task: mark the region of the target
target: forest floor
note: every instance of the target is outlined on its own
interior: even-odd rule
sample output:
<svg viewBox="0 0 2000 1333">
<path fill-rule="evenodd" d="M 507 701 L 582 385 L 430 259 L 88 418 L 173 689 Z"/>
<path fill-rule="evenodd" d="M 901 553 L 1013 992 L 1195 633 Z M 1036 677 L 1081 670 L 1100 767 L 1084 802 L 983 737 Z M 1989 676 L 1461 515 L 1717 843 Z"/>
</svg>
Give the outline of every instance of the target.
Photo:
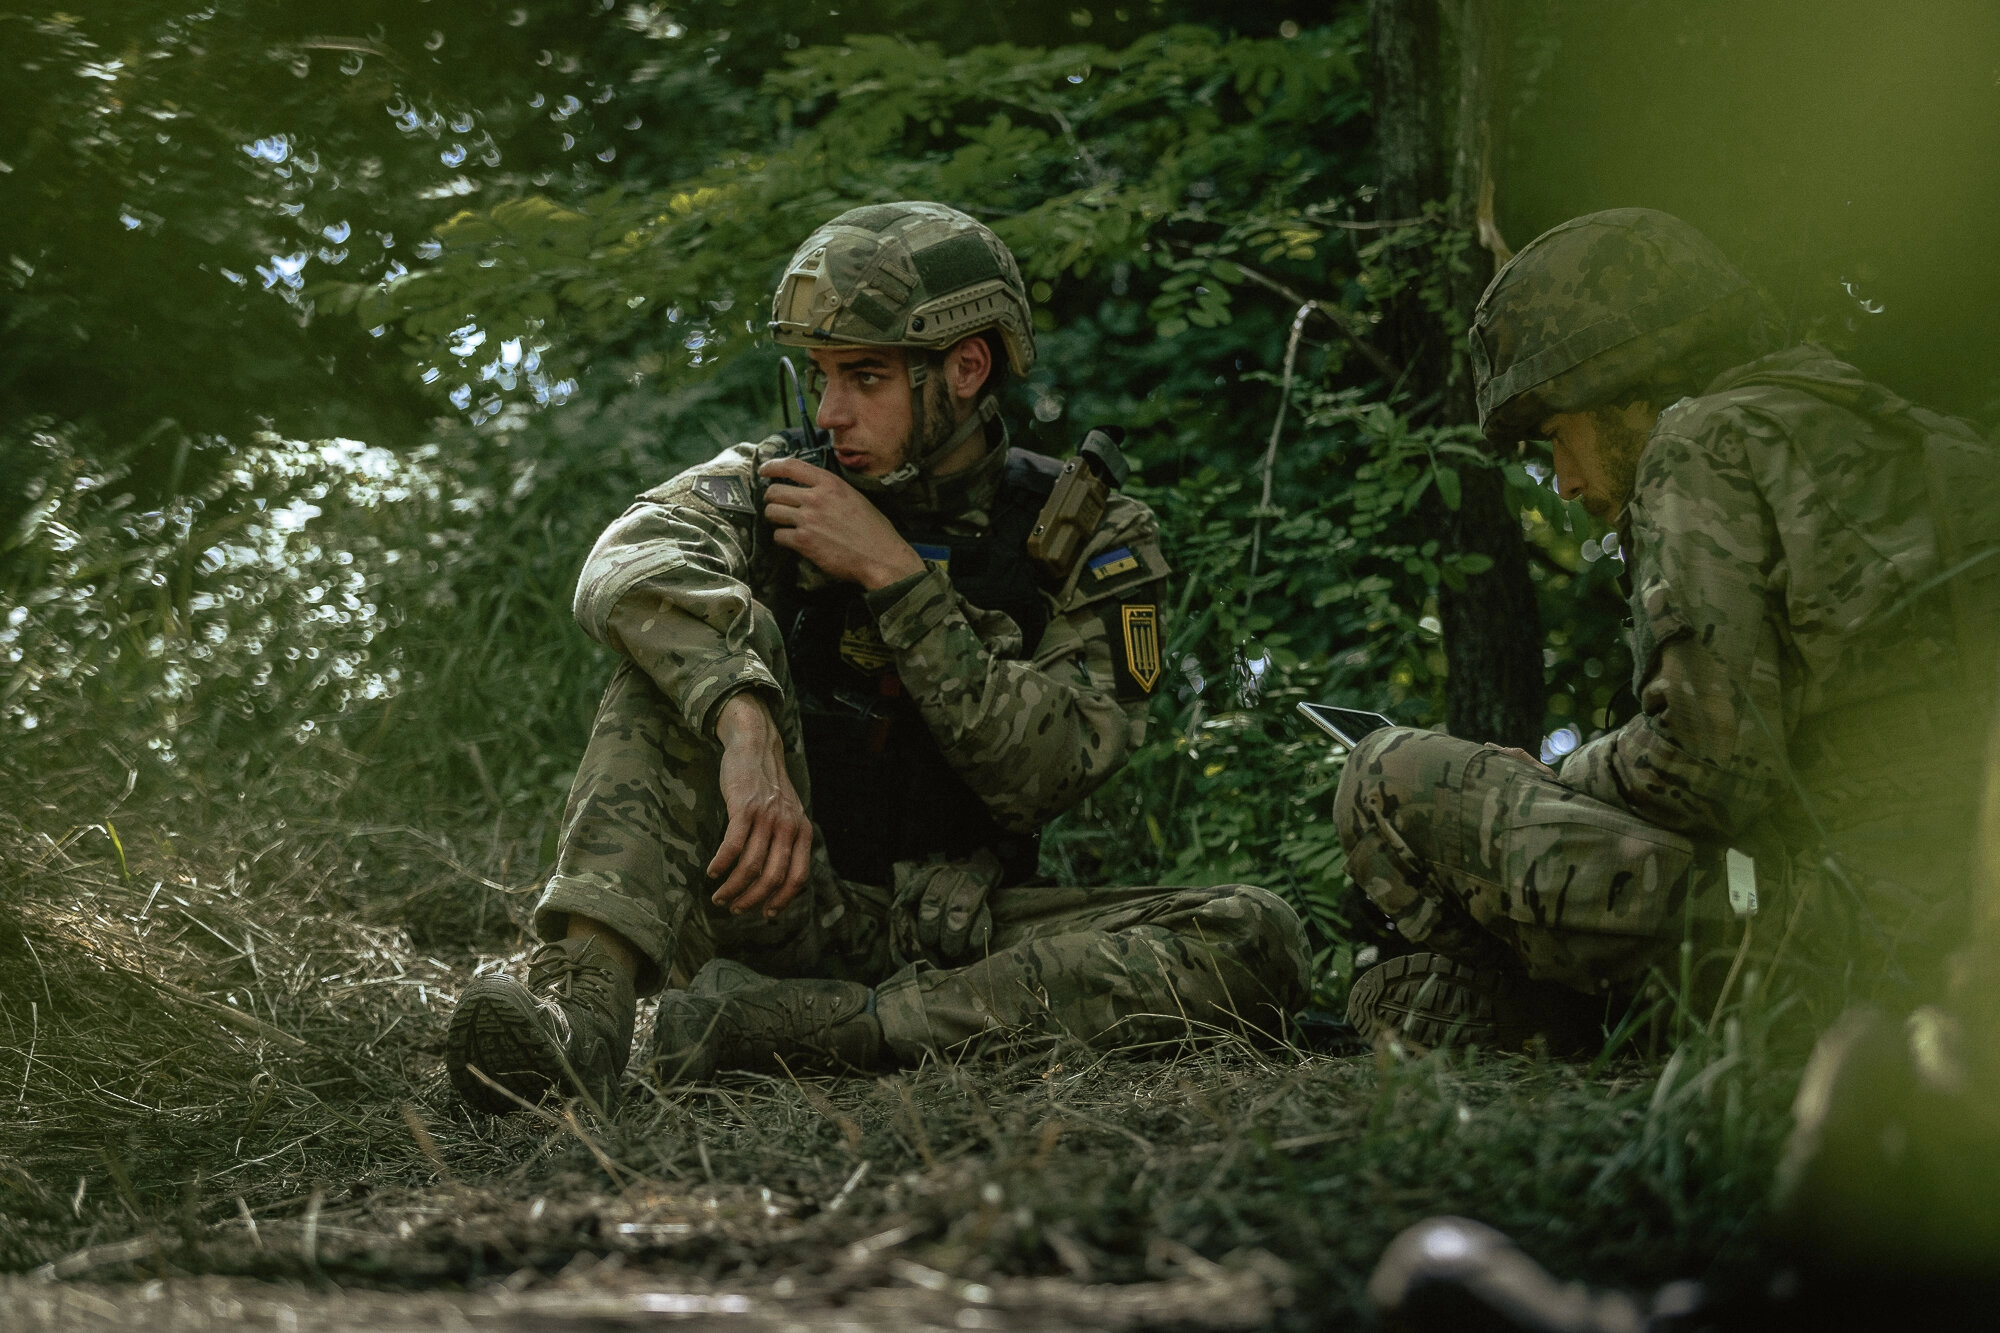
<svg viewBox="0 0 2000 1333">
<path fill-rule="evenodd" d="M 1766 1184 L 1797 1062 L 1763 1055 L 1735 1018 L 1664 1060 L 1627 1055 L 1593 1064 L 1475 1053 L 1385 1051 L 1347 1057 L 1228 1044 L 1136 1053 L 1043 1043 L 876 1079 L 732 1079 L 661 1090 L 648 1079 L 643 1043 L 624 1103 L 606 1118 L 579 1103 L 494 1119 L 460 1107 L 441 1073 L 442 1030 L 458 989 L 478 970 L 520 966 L 519 886 L 506 883 L 508 857 L 402 829 L 256 829 L 204 837 L 200 855 L 133 816 L 54 837 L 0 824 L 0 1271 L 0 1323 L 8 1327 L 497 1327 L 677 1319 L 715 1328 L 1340 1328 L 1365 1318 L 1364 1283 L 1385 1243 L 1403 1227 L 1437 1212 L 1469 1215 L 1505 1229 L 1561 1276 L 1641 1285 L 1755 1262 Z"/>
</svg>

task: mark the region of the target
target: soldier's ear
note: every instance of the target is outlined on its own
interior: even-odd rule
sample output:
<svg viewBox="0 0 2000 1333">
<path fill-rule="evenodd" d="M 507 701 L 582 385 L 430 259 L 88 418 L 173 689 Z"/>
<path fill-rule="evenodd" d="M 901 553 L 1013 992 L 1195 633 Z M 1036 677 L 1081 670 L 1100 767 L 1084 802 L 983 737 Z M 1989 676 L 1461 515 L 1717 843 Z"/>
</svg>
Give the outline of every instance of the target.
<svg viewBox="0 0 2000 1333">
<path fill-rule="evenodd" d="M 991 376 L 994 366 L 993 351 L 987 339 L 976 333 L 953 344 L 946 354 L 944 371 L 946 384 L 954 397 L 970 400 L 978 397 Z"/>
</svg>

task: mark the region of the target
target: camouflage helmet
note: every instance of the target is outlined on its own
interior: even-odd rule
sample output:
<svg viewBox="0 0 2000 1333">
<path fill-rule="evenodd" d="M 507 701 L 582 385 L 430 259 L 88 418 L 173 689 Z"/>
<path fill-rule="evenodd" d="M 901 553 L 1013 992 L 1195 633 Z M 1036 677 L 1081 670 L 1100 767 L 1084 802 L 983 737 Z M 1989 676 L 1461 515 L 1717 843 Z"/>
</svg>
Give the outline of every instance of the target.
<svg viewBox="0 0 2000 1333">
<path fill-rule="evenodd" d="M 854 208 L 821 225 L 796 251 L 774 295 L 770 330 L 778 343 L 806 347 L 834 345 L 893 346 L 937 351 L 988 329 L 999 331 L 1013 372 L 1024 375 L 1034 363 L 1035 351 L 1027 291 L 1013 256 L 991 229 L 958 209 L 935 203 L 911 201 Z"/>
<path fill-rule="evenodd" d="M 1654 209 L 1626 208 L 1592 213 L 1563 223 L 1539 236 L 1499 270 L 1478 303 L 1469 336 L 1481 430 L 1493 443 L 1510 444 L 1534 435 L 1548 415 L 1615 404 L 1708 344 L 1756 321 L 1763 303 L 1747 279 L 1708 239 L 1680 219 Z"/>
</svg>

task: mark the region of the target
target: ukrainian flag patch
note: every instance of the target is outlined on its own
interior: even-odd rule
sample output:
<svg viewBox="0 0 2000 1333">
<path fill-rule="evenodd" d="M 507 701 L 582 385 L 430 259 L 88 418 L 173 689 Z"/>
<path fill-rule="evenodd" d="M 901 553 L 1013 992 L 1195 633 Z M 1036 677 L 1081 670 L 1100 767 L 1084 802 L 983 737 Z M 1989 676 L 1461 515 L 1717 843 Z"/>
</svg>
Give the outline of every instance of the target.
<svg viewBox="0 0 2000 1333">
<path fill-rule="evenodd" d="M 1138 557 L 1127 547 L 1120 547 L 1091 559 L 1087 563 L 1087 567 L 1096 579 L 1100 581 L 1138 570 L 1141 566 Z"/>
<path fill-rule="evenodd" d="M 939 572 L 948 572 L 951 558 L 951 550 L 948 546 L 913 543 L 912 547 L 921 560 L 928 566 L 936 568 Z"/>
</svg>

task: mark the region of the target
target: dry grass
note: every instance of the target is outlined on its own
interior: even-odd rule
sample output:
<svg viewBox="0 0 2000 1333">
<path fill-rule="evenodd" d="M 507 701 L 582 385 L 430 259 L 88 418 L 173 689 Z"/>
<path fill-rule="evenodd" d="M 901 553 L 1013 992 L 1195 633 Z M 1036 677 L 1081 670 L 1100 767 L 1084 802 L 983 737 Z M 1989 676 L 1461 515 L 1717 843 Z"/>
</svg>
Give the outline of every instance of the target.
<svg viewBox="0 0 2000 1333">
<path fill-rule="evenodd" d="M 618 1288 L 617 1271 L 838 1304 L 887 1288 L 986 1295 L 1108 1326 L 1141 1326 L 1209 1291 L 1215 1328 L 1261 1308 L 1257 1322 L 1306 1322 L 1359 1305 L 1361 1285 L 1386 1239 L 1411 1221 L 1441 1211 L 1465 1212 L 1511 1230 L 1559 1271 L 1641 1282 L 1748 1260 L 1789 1073 L 1733 1037 L 1685 1054 L 1662 1091 L 1660 1066 L 1626 1061 L 1603 1069 L 1495 1056 L 1327 1057 L 1222 1044 L 1167 1059 L 1041 1044 L 961 1067 L 934 1065 L 881 1080 L 750 1080 L 657 1092 L 642 1082 L 608 1124 L 575 1106 L 497 1120 L 462 1111 L 443 1082 L 439 1056 L 445 1014 L 474 969 L 518 963 L 517 893 L 500 892 L 504 847 L 469 852 L 401 830 L 208 830 L 197 854 L 127 819 L 54 837 L 5 824 L 0 965 L 0 1268 L 78 1278 L 182 1272 L 403 1287 L 498 1284 L 505 1293 Z M 413 944 L 408 923 L 471 918 L 483 903 L 491 929 L 453 950 Z M 1125 1316 L 1060 1303 L 1105 1283 L 1133 1285 Z M 1175 1282 L 1177 1307 L 1144 1304 Z"/>
</svg>

